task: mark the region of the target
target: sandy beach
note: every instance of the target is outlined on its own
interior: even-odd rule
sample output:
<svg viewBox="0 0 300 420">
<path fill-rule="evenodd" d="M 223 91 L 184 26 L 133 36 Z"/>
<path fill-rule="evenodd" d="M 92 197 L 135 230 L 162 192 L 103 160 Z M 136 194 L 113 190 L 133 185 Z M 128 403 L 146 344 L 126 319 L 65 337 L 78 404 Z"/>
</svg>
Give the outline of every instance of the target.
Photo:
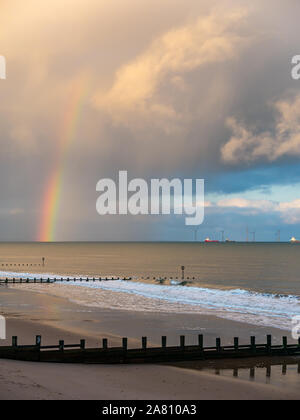
<svg viewBox="0 0 300 420">
<path fill-rule="evenodd" d="M 299 399 L 299 384 L 292 382 L 283 389 L 271 383 L 260 383 L 232 377 L 218 376 L 212 372 L 196 370 L 193 366 L 137 365 L 112 366 L 108 365 L 73 365 L 28 363 L 15 361 L 0 360 L 0 399 L 186 399 Z M 180 334 L 185 333 L 189 342 L 193 342 L 199 332 L 204 334 L 207 345 L 213 343 L 216 336 L 220 336 L 229 343 L 234 335 L 238 335 L 245 343 L 251 333 L 264 340 L 266 332 L 271 332 L 275 340 L 279 340 L 283 332 L 244 324 L 195 314 L 158 314 L 111 310 L 81 306 L 61 297 L 25 291 L 17 287 L 13 288 L 2 287 L 0 297 L 0 311 L 7 319 L 7 340 L 3 344 L 9 343 L 12 335 L 18 335 L 20 344 L 33 344 L 35 335 L 42 334 L 43 344 L 54 344 L 60 339 L 64 339 L 66 343 L 76 343 L 82 338 L 86 338 L 88 346 L 100 346 L 103 337 L 107 337 L 110 345 L 119 345 L 122 336 L 128 336 L 130 346 L 140 345 L 140 338 L 143 334 L 148 336 L 151 344 L 159 344 L 160 336 L 166 333 L 170 344 L 176 343 Z"/>
</svg>

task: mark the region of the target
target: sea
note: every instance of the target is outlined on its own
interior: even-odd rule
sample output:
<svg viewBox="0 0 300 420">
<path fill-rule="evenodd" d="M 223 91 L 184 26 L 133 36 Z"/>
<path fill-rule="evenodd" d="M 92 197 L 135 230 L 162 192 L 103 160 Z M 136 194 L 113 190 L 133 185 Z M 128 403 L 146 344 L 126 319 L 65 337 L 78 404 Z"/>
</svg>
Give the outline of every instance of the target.
<svg viewBox="0 0 300 420">
<path fill-rule="evenodd" d="M 94 306 L 103 305 L 103 299 L 97 300 L 94 295 L 91 303 L 88 299 L 92 288 L 109 291 L 112 298 L 111 306 L 120 308 L 141 311 L 161 311 L 196 312 L 206 314 L 214 314 L 219 317 L 244 322 L 283 329 L 290 329 L 293 318 L 300 315 L 300 245 L 287 243 L 135 243 L 94 243 L 82 242 L 78 243 L 0 243 L 0 277 L 23 277 L 64 278 L 63 285 L 69 287 L 70 292 L 76 288 L 73 300 L 79 295 L 87 297 L 79 302 Z M 78 279 L 87 277 L 109 279 L 101 282 L 66 282 L 67 278 Z M 184 282 L 182 282 L 182 266 L 184 266 Z M 106 298 L 105 304 L 109 307 L 110 303 Z M 122 280 L 128 277 L 132 280 Z"/>
</svg>

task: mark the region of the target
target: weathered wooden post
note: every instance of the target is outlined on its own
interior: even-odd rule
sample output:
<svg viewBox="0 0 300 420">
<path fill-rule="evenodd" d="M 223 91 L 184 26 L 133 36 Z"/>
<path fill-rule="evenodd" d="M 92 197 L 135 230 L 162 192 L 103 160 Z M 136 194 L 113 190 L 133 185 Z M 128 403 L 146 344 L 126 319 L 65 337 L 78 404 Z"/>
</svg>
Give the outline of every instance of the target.
<svg viewBox="0 0 300 420">
<path fill-rule="evenodd" d="M 142 346 L 143 350 L 146 350 L 147 348 L 147 337 L 142 337 Z"/>
<path fill-rule="evenodd" d="M 80 342 L 80 349 L 83 350 L 85 349 L 86 340 L 85 339 L 81 339 Z"/>
<path fill-rule="evenodd" d="M 300 349 L 300 338 L 299 336 L 298 342 L 298 346 Z"/>
<path fill-rule="evenodd" d="M 234 350 L 237 352 L 239 349 L 239 339 L 240 338 L 236 337 L 234 339 Z"/>
<path fill-rule="evenodd" d="M 128 340 L 125 336 L 123 339 L 122 337 L 122 346 L 124 351 L 127 351 L 128 344 Z"/>
<path fill-rule="evenodd" d="M 18 337 L 17 336 L 13 336 L 12 339 L 12 347 L 15 347 L 15 349 L 18 345 Z"/>
<path fill-rule="evenodd" d="M 185 336 L 180 336 L 180 344 L 181 350 L 184 350 L 185 346 Z"/>
<path fill-rule="evenodd" d="M 182 274 L 182 280 L 184 280 L 185 276 L 184 272 L 185 268 L 185 266 L 181 266 Z"/>
<path fill-rule="evenodd" d="M 221 338 L 217 338 L 216 341 L 216 348 L 218 352 L 221 352 Z"/>
<path fill-rule="evenodd" d="M 60 351 L 64 351 L 64 340 L 60 340 L 59 343 L 59 349 Z"/>
<path fill-rule="evenodd" d="M 267 350 L 270 354 L 271 351 L 272 345 L 272 337 L 271 335 L 267 335 Z"/>
<path fill-rule="evenodd" d="M 256 351 L 256 338 L 257 337 L 253 336 L 251 338 L 251 349 L 254 354 Z"/>
<path fill-rule="evenodd" d="M 39 347 L 41 346 L 41 335 L 37 335 L 36 338 L 36 346 Z"/>
<path fill-rule="evenodd" d="M 266 373 L 266 375 L 269 379 L 271 376 L 271 365 L 268 365 L 267 368 Z"/>
<path fill-rule="evenodd" d="M 237 379 L 238 375 L 238 368 L 234 368 L 233 371 L 233 377 L 236 377 Z"/>
<path fill-rule="evenodd" d="M 255 367 L 251 367 L 253 368 L 250 368 L 250 379 L 254 379 L 255 377 Z"/>
<path fill-rule="evenodd" d="M 283 347 L 285 352 L 287 352 L 287 338 L 285 335 L 283 338 Z"/>
<path fill-rule="evenodd" d="M 103 338 L 102 343 L 103 349 L 107 350 L 108 346 L 108 340 L 105 338 Z"/>
<path fill-rule="evenodd" d="M 200 351 L 203 351 L 203 344 L 204 340 L 203 339 L 203 335 L 201 334 L 199 335 L 198 336 L 198 345 L 200 349 Z"/>
<path fill-rule="evenodd" d="M 162 336 L 162 348 L 166 348 L 167 344 L 167 337 L 166 336 Z"/>
</svg>

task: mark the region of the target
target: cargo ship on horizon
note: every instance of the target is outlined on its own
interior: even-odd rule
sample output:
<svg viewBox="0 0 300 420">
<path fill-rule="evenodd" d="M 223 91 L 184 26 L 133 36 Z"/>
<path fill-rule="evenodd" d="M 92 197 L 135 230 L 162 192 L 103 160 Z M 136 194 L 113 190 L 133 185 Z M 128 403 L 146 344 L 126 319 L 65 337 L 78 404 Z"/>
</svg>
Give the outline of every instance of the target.
<svg viewBox="0 0 300 420">
<path fill-rule="evenodd" d="M 204 242 L 207 243 L 218 243 L 221 241 L 217 240 L 211 240 L 210 238 L 206 238 Z"/>
</svg>

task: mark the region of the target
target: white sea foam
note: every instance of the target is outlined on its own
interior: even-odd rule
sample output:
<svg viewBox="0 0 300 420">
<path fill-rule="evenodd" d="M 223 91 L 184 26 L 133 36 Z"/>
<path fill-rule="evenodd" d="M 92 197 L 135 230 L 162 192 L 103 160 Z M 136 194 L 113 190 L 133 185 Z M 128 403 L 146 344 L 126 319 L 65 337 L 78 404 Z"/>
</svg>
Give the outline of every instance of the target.
<svg viewBox="0 0 300 420">
<path fill-rule="evenodd" d="M 87 306 L 104 306 L 103 299 L 97 299 L 97 295 L 92 293 L 92 289 L 98 289 L 110 292 L 106 298 L 105 307 L 109 307 L 142 311 L 149 310 L 163 312 L 175 312 L 188 313 L 186 312 L 213 314 L 219 317 L 259 325 L 273 327 L 289 330 L 291 326 L 291 318 L 300 314 L 300 298 L 294 295 L 288 296 L 254 292 L 240 289 L 226 290 L 195 287 L 187 287 L 176 285 L 161 285 L 145 283 L 134 281 L 115 280 L 102 282 L 64 282 L 56 284 L 70 287 L 69 298 Z M 51 274 L 14 273 L 0 272 L 0 277 L 51 278 L 57 277 L 67 279 L 67 276 L 59 276 Z M 71 286 L 74 291 L 74 286 L 83 288 L 81 293 L 72 293 Z M 145 299 L 152 302 L 145 306 Z M 84 278 L 84 276 L 75 276 L 75 278 Z"/>
<path fill-rule="evenodd" d="M 28 279 L 41 278 L 46 279 L 51 278 L 49 279 L 60 278 L 67 279 L 68 277 L 69 276 L 64 276 L 56 275 L 48 273 L 35 273 L 21 272 L 1 271 L 0 272 L 0 278 L 20 278 L 25 279 L 30 278 Z M 71 277 L 74 278 L 74 276 Z"/>
<path fill-rule="evenodd" d="M 186 305 L 195 309 L 202 308 L 199 312 L 203 313 L 203 309 L 207 309 L 207 313 L 214 313 L 218 316 L 235 320 L 286 329 L 290 329 L 292 316 L 300 315 L 300 300 L 298 296 L 287 296 L 253 292 L 245 290 L 236 289 L 232 290 L 225 290 L 194 287 L 172 286 L 151 284 L 136 282 L 129 282 L 119 280 L 100 283 L 77 283 L 71 282 L 70 284 L 83 287 L 92 288 L 140 296 L 158 301 L 163 301 L 178 304 L 180 304 L 180 313 L 183 309 L 182 305 Z M 185 312 L 189 312 L 188 307 Z"/>
</svg>

